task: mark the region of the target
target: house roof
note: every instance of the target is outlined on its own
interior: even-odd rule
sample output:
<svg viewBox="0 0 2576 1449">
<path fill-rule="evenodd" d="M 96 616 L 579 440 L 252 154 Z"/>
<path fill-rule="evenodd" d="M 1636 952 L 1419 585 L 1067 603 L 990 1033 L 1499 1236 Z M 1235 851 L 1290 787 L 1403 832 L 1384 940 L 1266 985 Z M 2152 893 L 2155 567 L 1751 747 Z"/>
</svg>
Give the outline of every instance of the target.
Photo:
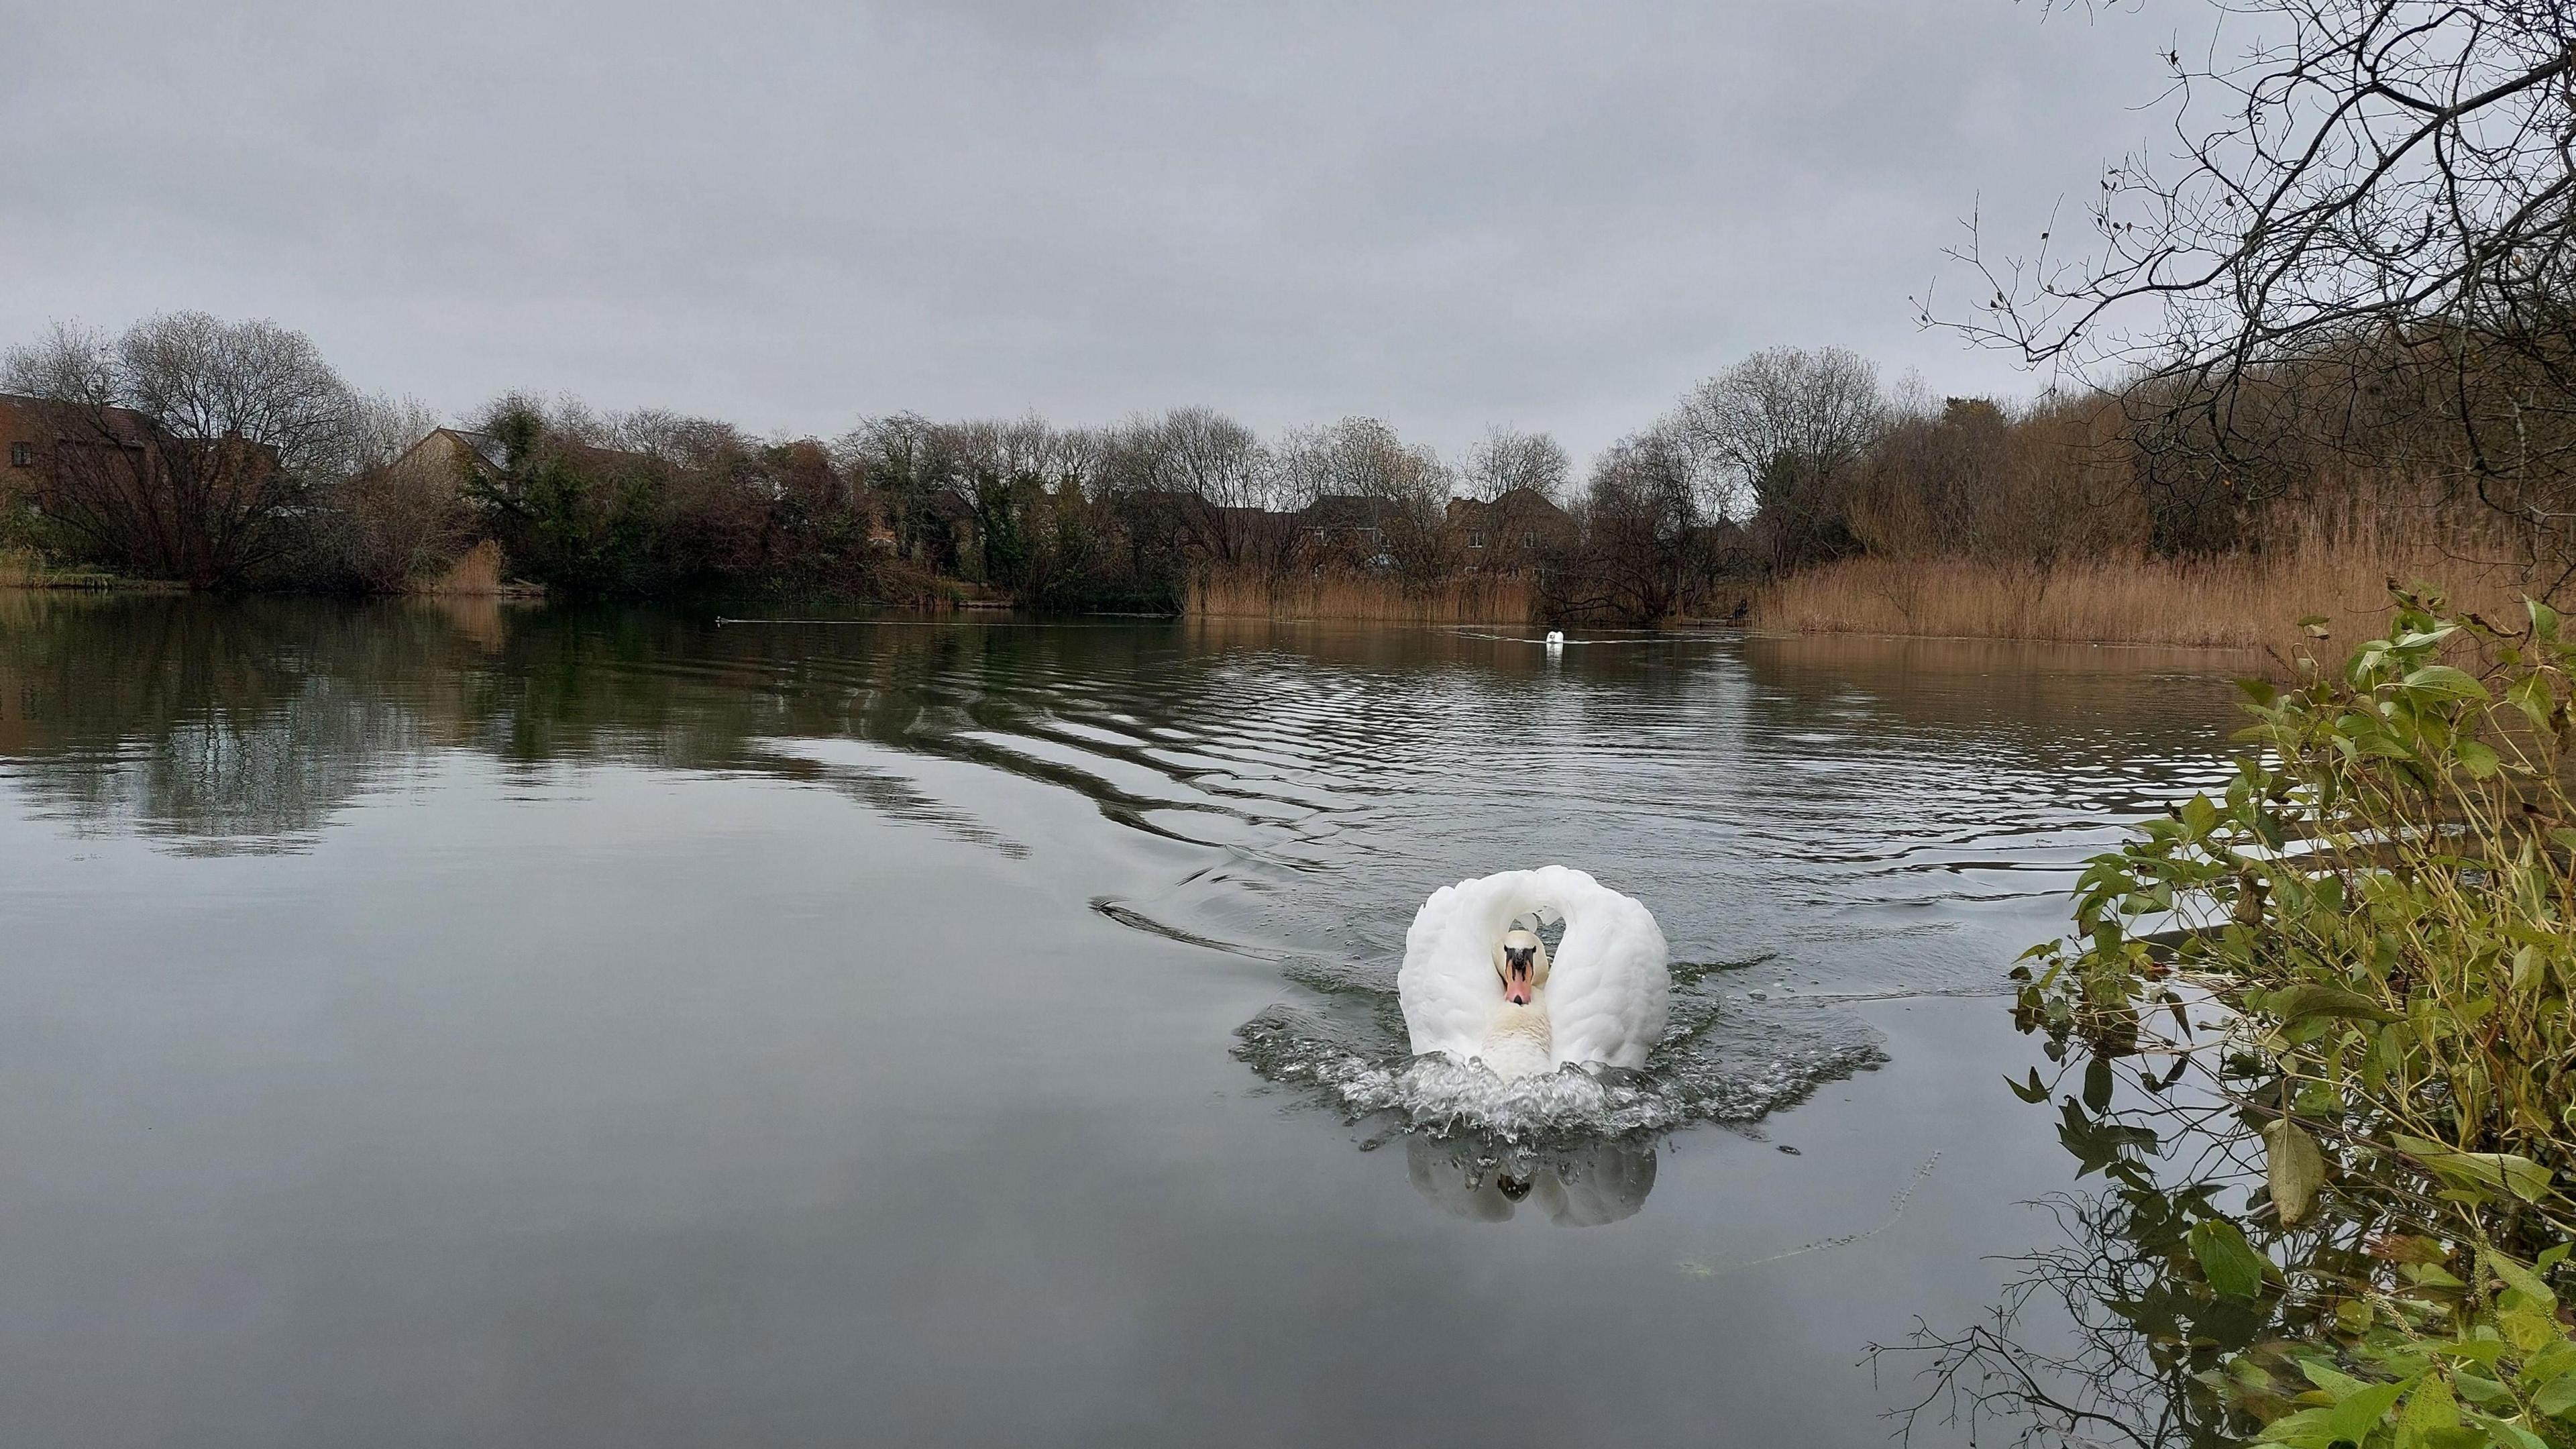
<svg viewBox="0 0 2576 1449">
<path fill-rule="evenodd" d="M 476 461 L 497 474 L 506 469 L 509 463 L 508 448 L 496 435 L 475 430 L 449 427 L 432 429 L 395 461 L 398 467 L 431 446 L 440 444 L 462 449 Z M 598 467 L 651 461 L 650 455 L 584 443 L 561 444 L 562 452 L 582 463 Z"/>
<path fill-rule="evenodd" d="M 95 442 L 111 440 L 125 448 L 148 446 L 155 433 L 150 421 L 139 413 L 119 406 L 98 407 L 11 393 L 0 393 L 0 409 L 16 415 L 52 441 Z M 73 429 L 63 426 L 67 419 L 76 419 L 79 436 L 64 437 Z M 96 436 L 101 429 L 110 436 L 106 440 Z"/>
<path fill-rule="evenodd" d="M 1298 511 L 1296 517 L 1303 526 L 1311 528 L 1340 529 L 1376 528 L 1380 525 L 1384 507 L 1383 501 L 1366 495 L 1348 494 L 1325 494 Z"/>
<path fill-rule="evenodd" d="M 1448 501 L 1447 510 L 1452 517 L 1482 513 L 1499 513 L 1518 517 L 1535 514 L 1541 516 L 1570 517 L 1563 508 L 1536 489 L 1522 486 L 1505 490 L 1492 499 L 1454 498 Z"/>
<path fill-rule="evenodd" d="M 441 446 L 461 449 L 485 466 L 497 472 L 506 466 L 507 450 L 498 438 L 490 434 L 462 429 L 439 427 L 425 434 L 394 461 L 394 467 L 400 467 L 428 449 Z"/>
<path fill-rule="evenodd" d="M 438 430 L 468 449 L 480 460 L 496 470 L 507 465 L 507 449 L 499 438 L 489 433 L 462 429 L 447 428 Z"/>
</svg>

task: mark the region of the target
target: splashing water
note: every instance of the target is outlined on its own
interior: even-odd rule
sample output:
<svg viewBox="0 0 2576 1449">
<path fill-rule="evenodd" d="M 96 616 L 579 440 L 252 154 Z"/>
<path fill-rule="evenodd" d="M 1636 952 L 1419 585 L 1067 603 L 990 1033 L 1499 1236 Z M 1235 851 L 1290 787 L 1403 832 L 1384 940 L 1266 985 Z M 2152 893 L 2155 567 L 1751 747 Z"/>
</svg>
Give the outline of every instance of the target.
<svg viewBox="0 0 2576 1449">
<path fill-rule="evenodd" d="M 1676 964 L 1668 1035 L 1643 1070 L 1565 1067 L 1553 1073 L 1505 1080 L 1477 1062 L 1462 1062 L 1441 1054 L 1410 1055 L 1393 990 L 1338 973 L 1303 980 L 1329 995 L 1319 1009 L 1275 1004 L 1238 1029 L 1235 1056 L 1267 1081 L 1310 1092 L 1352 1122 L 1438 1138 L 1470 1135 L 1493 1144 L 1565 1148 L 1605 1138 L 1649 1136 L 1697 1122 L 1745 1124 L 1802 1099 L 1822 1084 L 1885 1062 L 1877 1037 L 1860 1020 L 1826 1006 L 1760 1002 L 1722 995 L 1713 984 L 1717 975 L 1760 963 Z"/>
</svg>

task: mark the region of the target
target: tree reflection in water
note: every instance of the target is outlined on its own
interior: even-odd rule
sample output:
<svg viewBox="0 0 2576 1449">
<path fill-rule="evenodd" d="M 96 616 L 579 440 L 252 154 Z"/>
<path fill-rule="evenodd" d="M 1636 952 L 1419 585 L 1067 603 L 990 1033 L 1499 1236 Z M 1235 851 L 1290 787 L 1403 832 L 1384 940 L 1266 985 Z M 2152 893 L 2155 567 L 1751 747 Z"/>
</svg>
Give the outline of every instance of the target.
<svg viewBox="0 0 2576 1449">
<path fill-rule="evenodd" d="M 1983 1321 L 1964 1326 L 1920 1324 L 1903 1344 L 1870 1346 L 1869 1357 L 1882 1378 L 1901 1370 L 1921 1389 L 1898 1414 L 1906 1434 L 1929 1420 L 1967 1428 L 1973 1442 L 2053 1446 L 2133 1445 L 2143 1449 L 2215 1449 L 2252 1440 L 2299 1388 L 2295 1356 L 2354 1328 L 2353 1309 L 2391 1275 L 2391 1244 L 2420 1227 L 2421 1205 L 2402 1192 L 2339 1175 L 2300 1225 L 2284 1226 L 2266 1192 L 2259 1102 L 2278 1099 L 2278 1082 L 2227 1074 L 2250 1063 L 2204 1065 L 2192 1054 L 2141 1053 L 2128 1041 L 2050 1042 L 2060 1081 L 2006 1082 L 2025 1102 L 2057 1108 L 2059 1139 L 2083 1179 L 2104 1178 L 2102 1191 L 2057 1193 L 2039 1203 L 2056 1221 L 2058 1242 L 2010 1262 L 2012 1278 Z M 2231 1241 L 2251 1248 L 2242 1283 L 2228 1283 Z"/>
<path fill-rule="evenodd" d="M 714 631 L 672 614 L 507 608 L 489 600 L 406 600 L 369 604 L 0 591 L 0 762 L 37 812 L 67 817 L 80 828 L 150 834 L 189 854 L 299 851 L 356 799 L 461 750 L 531 773 L 562 764 L 740 772 L 826 785 L 873 809 L 1016 855 L 1022 848 L 881 769 L 797 742 L 855 738 L 927 754 L 970 755 L 979 747 L 956 734 L 985 703 L 937 683 L 964 655 L 1006 646 L 971 630 L 894 631 L 862 669 L 808 659 L 800 641 L 746 631 Z"/>
</svg>

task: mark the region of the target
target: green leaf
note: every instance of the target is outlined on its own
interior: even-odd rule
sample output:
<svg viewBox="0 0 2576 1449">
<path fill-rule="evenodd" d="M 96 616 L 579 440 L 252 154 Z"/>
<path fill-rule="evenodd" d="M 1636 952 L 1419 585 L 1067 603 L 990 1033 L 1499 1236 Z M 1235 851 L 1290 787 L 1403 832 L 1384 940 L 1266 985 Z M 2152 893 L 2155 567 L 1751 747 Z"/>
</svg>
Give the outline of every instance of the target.
<svg viewBox="0 0 2576 1449">
<path fill-rule="evenodd" d="M 2518 1379 L 2527 1390 L 2551 1383 L 2563 1374 L 2576 1373 L 2576 1343 L 2557 1335 L 2547 1346 L 2527 1357 Z"/>
<path fill-rule="evenodd" d="M 2083 1091 L 2083 1100 L 2087 1108 L 2098 1114 L 2108 1109 L 2113 1096 L 2115 1080 L 2110 1058 L 2096 1055 L 2087 1065 Z"/>
<path fill-rule="evenodd" d="M 2500 1382 L 2478 1375 L 2459 1373 L 2454 1376 L 2454 1386 L 2460 1393 L 2474 1402 L 2490 1403 L 2506 1397 L 2508 1392 Z"/>
<path fill-rule="evenodd" d="M 2027 1086 L 2007 1076 L 2005 1080 L 2008 1086 L 2023 1102 L 2035 1104 L 2045 1101 L 2049 1095 L 2049 1089 L 2041 1080 L 2037 1071 L 2034 1067 L 2029 1074 Z"/>
<path fill-rule="evenodd" d="M 2500 1328 L 2519 1353 L 2537 1353 L 2554 1338 L 2557 1325 L 2555 1318 L 2545 1311 L 2529 1306 L 2519 1306 L 2500 1310 L 2495 1318 Z"/>
<path fill-rule="evenodd" d="M 2363 1020 L 2384 1023 L 2398 1020 L 2398 1015 L 2377 1002 L 2350 990 L 2314 983 L 2301 982 L 2274 990 L 2263 999 L 2259 1008 L 2290 1024 L 2311 1017 Z"/>
<path fill-rule="evenodd" d="M 2459 1424 L 2457 1405 L 2447 1383 L 2437 1377 L 2422 1381 L 2416 1391 L 2409 1395 L 2398 1419 L 2402 1425 L 2419 1430 L 2454 1428 Z"/>
<path fill-rule="evenodd" d="M 2446 1183 L 2475 1191 L 2489 1191 L 2501 1187 L 2526 1201 L 2539 1202 L 2550 1192 L 2551 1176 L 2547 1168 L 2515 1154 L 2466 1152 L 2423 1138 L 2397 1134 L 2392 1136 L 2392 1143 Z"/>
<path fill-rule="evenodd" d="M 2332 1442 L 2324 1428 L 2329 1411 L 2323 1408 L 2309 1408 L 2282 1417 L 2269 1423 L 2254 1442 L 2284 1444 L 2296 1449 L 2330 1449 Z"/>
<path fill-rule="evenodd" d="M 2473 778 L 2482 780 L 2494 777 L 2501 768 L 2500 758 L 2494 749 L 2474 740 L 2459 740 L 2453 747 L 2454 755 Z"/>
<path fill-rule="evenodd" d="M 2314 1137 L 2285 1116 L 2264 1126 L 2269 1192 L 2282 1224 L 2294 1225 L 2306 1217 L 2324 1178 L 2325 1166 Z"/>
<path fill-rule="evenodd" d="M 2486 1266 L 2509 1287 L 2544 1308 L 2554 1310 L 2556 1303 L 2555 1295 L 2542 1280 L 2528 1270 L 2499 1254 L 2486 1257 Z"/>
<path fill-rule="evenodd" d="M 2555 1379 L 2540 1389 L 2532 1398 L 2532 1406 L 2538 1412 L 2553 1417 L 2563 1416 L 2576 1407 L 2576 1371 L 2572 1371 Z"/>
<path fill-rule="evenodd" d="M 2424 666 L 2409 673 L 2402 682 L 2402 687 L 2408 691 L 2430 694 L 2438 698 L 2484 701 L 2488 696 L 2486 689 L 2478 680 L 2456 667 L 2436 664 Z"/>
<path fill-rule="evenodd" d="M 2536 728 L 2548 730 L 2552 699 L 2546 676 L 2534 673 L 2524 675 L 2509 686 L 2506 692 L 2506 700 L 2529 719 Z"/>
<path fill-rule="evenodd" d="M 2519 1425 L 2506 1420 L 2487 1415 L 2472 1413 L 2467 1416 L 2472 1422 L 2485 1429 L 2501 1443 L 2516 1449 L 2550 1449 L 2546 1442 Z"/>
<path fill-rule="evenodd" d="M 2266 1260 L 2251 1247 L 2234 1223 L 2213 1217 L 2194 1225 L 2188 1235 L 2188 1244 L 2212 1287 L 2223 1295 L 2252 1299 L 2260 1292 Z"/>
<path fill-rule="evenodd" d="M 2196 795 L 2182 805 L 2179 816 L 2187 830 L 2195 837 L 2206 835 L 2218 821 L 2218 810 L 2215 804 L 2204 795 Z"/>
<path fill-rule="evenodd" d="M 2359 1445 L 2377 1427 L 2390 1409 L 2412 1384 L 2413 1379 L 2399 1382 L 2373 1385 L 2343 1399 L 2331 1408 L 2323 1425 L 2331 1440 L 2348 1440 Z"/>
</svg>

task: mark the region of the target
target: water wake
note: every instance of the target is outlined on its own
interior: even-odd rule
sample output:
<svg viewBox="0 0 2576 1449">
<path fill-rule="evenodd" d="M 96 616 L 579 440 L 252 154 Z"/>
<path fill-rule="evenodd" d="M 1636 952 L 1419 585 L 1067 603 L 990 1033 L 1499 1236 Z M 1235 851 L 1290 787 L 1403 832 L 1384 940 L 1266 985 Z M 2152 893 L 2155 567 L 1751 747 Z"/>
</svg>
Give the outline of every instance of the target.
<svg viewBox="0 0 2576 1449">
<path fill-rule="evenodd" d="M 1724 998 L 1703 983 L 1716 968 L 1683 965 L 1675 970 L 1676 992 L 1668 1037 L 1642 1070 L 1564 1067 L 1555 1073 L 1506 1081 L 1481 1065 L 1440 1054 L 1411 1055 L 1390 993 L 1342 979 L 1317 1007 L 1273 1005 L 1238 1029 L 1235 1056 L 1265 1080 L 1307 1092 L 1351 1121 L 1431 1138 L 1470 1135 L 1506 1144 L 1564 1147 L 1611 1138 L 1643 1138 L 1699 1122 L 1747 1124 L 1803 1099 L 1822 1084 L 1876 1067 L 1887 1059 L 1876 1036 L 1864 1023 L 1830 1007 L 1764 1004 L 1740 997 Z"/>
</svg>

